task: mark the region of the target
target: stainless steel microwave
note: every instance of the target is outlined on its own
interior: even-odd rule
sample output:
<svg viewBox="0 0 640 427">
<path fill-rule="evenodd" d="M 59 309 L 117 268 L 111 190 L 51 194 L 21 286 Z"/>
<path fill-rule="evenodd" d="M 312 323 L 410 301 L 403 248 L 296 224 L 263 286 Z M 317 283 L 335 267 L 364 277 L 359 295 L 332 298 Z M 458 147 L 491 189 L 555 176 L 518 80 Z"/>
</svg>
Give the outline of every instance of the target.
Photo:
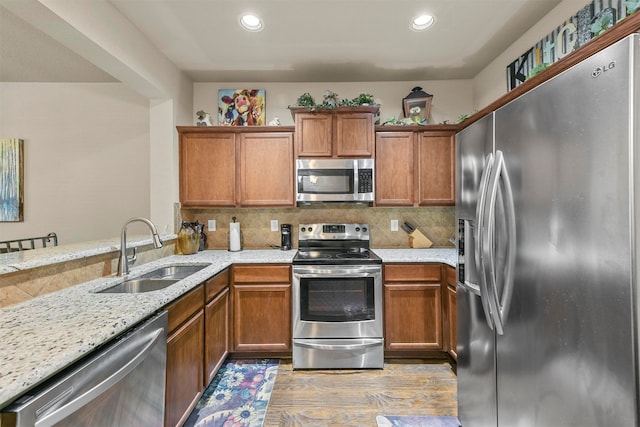
<svg viewBox="0 0 640 427">
<path fill-rule="evenodd" d="M 368 203 L 374 201 L 375 187 L 375 159 L 297 159 L 296 164 L 296 201 L 300 204 L 320 202 L 349 202 Z"/>
</svg>

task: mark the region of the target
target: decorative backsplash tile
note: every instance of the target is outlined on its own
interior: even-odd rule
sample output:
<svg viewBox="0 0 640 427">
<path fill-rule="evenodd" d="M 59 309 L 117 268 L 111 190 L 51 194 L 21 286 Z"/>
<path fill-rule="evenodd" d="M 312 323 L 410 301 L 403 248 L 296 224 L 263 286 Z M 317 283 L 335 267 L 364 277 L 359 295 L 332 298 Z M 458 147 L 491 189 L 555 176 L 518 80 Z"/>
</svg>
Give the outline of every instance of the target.
<svg viewBox="0 0 640 427">
<path fill-rule="evenodd" d="M 396 219 L 401 224 L 406 221 L 414 225 L 433 242 L 433 247 L 453 247 L 449 239 L 455 237 L 455 207 L 391 208 L 376 208 L 346 204 L 331 206 L 321 205 L 296 208 L 253 208 L 185 209 L 181 211 L 184 220 L 192 222 L 197 221 L 204 224 L 207 235 L 207 249 L 228 249 L 228 238 L 229 224 L 233 215 L 240 222 L 243 238 L 243 249 L 262 249 L 280 245 L 280 231 L 272 232 L 270 226 L 271 220 L 278 220 L 279 225 L 285 223 L 292 224 L 294 247 L 297 247 L 298 225 L 305 223 L 368 223 L 371 231 L 371 248 L 408 248 L 408 235 L 401 228 L 396 232 L 389 231 L 391 220 Z M 215 219 L 217 231 L 207 231 L 206 226 L 209 219 Z"/>
</svg>

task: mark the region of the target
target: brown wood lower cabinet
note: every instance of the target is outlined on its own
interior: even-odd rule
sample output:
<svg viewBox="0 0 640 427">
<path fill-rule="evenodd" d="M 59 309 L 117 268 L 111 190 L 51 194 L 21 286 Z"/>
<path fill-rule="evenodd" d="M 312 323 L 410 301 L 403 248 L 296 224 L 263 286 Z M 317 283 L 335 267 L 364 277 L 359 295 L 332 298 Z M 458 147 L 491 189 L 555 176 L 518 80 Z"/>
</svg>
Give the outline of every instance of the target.
<svg viewBox="0 0 640 427">
<path fill-rule="evenodd" d="M 445 328 L 448 334 L 446 347 L 449 354 L 457 361 L 457 294 L 456 285 L 457 287 L 456 270 L 452 267 L 448 266 L 444 266 L 446 286 L 446 313 L 447 324 Z"/>
<path fill-rule="evenodd" d="M 204 314 L 203 310 L 204 296 L 204 286 L 200 285 L 171 304 L 167 308 L 169 315 L 168 323 L 166 384 L 165 405 L 165 427 L 183 425 L 192 409 L 197 403 L 203 391 L 203 356 Z"/>
<path fill-rule="evenodd" d="M 205 374 L 204 379 L 206 387 L 211 381 L 229 353 L 229 340 L 230 330 L 229 326 L 230 310 L 229 269 L 227 269 L 205 282 L 206 300 L 206 304 L 204 309 L 205 319 L 204 343 L 205 347 Z"/>
<path fill-rule="evenodd" d="M 175 300 L 165 308 L 168 312 L 166 385 L 165 410 L 165 427 L 181 426 L 186 420 L 207 386 L 227 356 L 229 347 L 229 270 L 227 269 Z"/>
<path fill-rule="evenodd" d="M 412 353 L 419 353 L 427 351 L 443 351 L 443 336 L 441 278 L 441 264 L 385 264 L 384 271 L 385 348 L 390 356 L 394 351 Z"/>
<path fill-rule="evenodd" d="M 233 267 L 232 300 L 233 352 L 291 353 L 291 265 L 238 265 Z"/>
</svg>

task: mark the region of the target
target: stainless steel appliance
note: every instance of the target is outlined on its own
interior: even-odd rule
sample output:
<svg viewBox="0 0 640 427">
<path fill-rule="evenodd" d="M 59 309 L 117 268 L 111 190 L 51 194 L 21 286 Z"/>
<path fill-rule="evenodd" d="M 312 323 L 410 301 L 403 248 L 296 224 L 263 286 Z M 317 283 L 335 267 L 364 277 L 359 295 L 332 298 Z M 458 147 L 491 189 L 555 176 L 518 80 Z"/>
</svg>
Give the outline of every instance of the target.
<svg viewBox="0 0 640 427">
<path fill-rule="evenodd" d="M 299 229 L 299 250 L 293 260 L 293 350 L 292 362 L 294 369 L 357 368 L 383 368 L 384 352 L 382 308 L 382 263 L 380 258 L 369 250 L 369 228 L 367 224 L 300 224 Z"/>
<path fill-rule="evenodd" d="M 3 426 L 90 426 L 162 426 L 164 422 L 167 312 L 162 312 L 85 359 L 23 396 L 3 410 L 1 421 Z"/>
<path fill-rule="evenodd" d="M 463 130 L 457 136 L 458 300 L 458 415 L 463 427 L 638 426 L 638 268 L 640 264 L 640 153 L 636 145 L 640 140 L 640 43 L 637 33 L 592 56 Z"/>
<path fill-rule="evenodd" d="M 296 194 L 296 201 L 300 204 L 319 202 L 346 202 L 369 203 L 374 202 L 375 185 L 374 181 L 375 175 L 375 159 L 297 159 L 296 164 L 296 175 L 297 179 Z"/>
</svg>

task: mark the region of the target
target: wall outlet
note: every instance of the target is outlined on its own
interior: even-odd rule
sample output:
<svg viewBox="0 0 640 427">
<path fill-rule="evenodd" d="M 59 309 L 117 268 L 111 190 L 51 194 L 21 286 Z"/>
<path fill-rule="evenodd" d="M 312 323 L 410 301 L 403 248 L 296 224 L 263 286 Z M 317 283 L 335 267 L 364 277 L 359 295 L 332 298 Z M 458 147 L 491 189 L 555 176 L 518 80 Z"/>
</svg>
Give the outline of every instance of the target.
<svg viewBox="0 0 640 427">
<path fill-rule="evenodd" d="M 208 220 L 208 231 L 216 231 L 216 221 L 215 219 L 212 219 Z"/>
<path fill-rule="evenodd" d="M 273 232 L 277 232 L 278 230 L 278 220 L 271 220 L 270 224 L 271 226 L 271 231 Z"/>
<path fill-rule="evenodd" d="M 398 231 L 398 220 L 394 220 L 396 219 L 390 221 L 390 230 L 393 231 Z"/>
</svg>

